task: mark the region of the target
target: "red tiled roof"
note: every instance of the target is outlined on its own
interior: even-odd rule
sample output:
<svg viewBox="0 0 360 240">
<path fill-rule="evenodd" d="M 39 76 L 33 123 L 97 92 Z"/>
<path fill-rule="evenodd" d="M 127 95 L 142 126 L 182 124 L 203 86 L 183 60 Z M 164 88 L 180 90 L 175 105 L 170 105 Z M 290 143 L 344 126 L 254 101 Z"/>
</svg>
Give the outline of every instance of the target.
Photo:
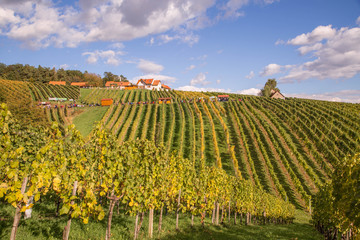
<svg viewBox="0 0 360 240">
<path fill-rule="evenodd" d="M 131 83 L 130 82 L 126 82 L 120 81 L 122 82 L 107 81 L 109 82 L 106 82 L 105 86 L 108 87 L 112 86 L 110 85 L 123 86 L 127 86 Z"/>
<path fill-rule="evenodd" d="M 162 84 L 162 88 L 169 89 L 169 90 L 172 89 L 168 86 L 164 84 Z"/>
<path fill-rule="evenodd" d="M 66 85 L 66 82 L 64 81 L 50 81 L 49 84 L 52 85 Z"/>
<path fill-rule="evenodd" d="M 229 98 L 229 95 L 218 95 L 218 98 Z"/>
<path fill-rule="evenodd" d="M 101 101 L 112 101 L 114 99 L 109 98 L 107 99 L 101 99 Z"/>
<path fill-rule="evenodd" d="M 153 81 L 153 79 L 144 79 L 145 84 L 147 85 L 151 85 Z"/>
<path fill-rule="evenodd" d="M 87 82 L 72 82 L 71 85 L 74 86 L 87 86 Z"/>
<path fill-rule="evenodd" d="M 145 85 L 151 85 L 153 81 L 153 79 L 139 79 L 137 83 L 138 86 L 139 83 L 143 83 Z"/>
<path fill-rule="evenodd" d="M 160 80 L 154 80 L 152 84 L 154 86 L 158 86 L 160 82 Z"/>
</svg>

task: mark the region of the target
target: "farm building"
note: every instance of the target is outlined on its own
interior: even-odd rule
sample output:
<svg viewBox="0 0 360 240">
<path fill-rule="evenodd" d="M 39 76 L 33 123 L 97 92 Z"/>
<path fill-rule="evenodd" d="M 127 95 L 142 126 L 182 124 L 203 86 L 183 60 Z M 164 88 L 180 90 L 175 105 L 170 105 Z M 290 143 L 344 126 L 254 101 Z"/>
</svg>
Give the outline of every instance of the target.
<svg viewBox="0 0 360 240">
<path fill-rule="evenodd" d="M 159 99 L 159 104 L 164 104 L 162 103 L 167 104 L 171 103 L 172 99 L 173 98 L 170 97 L 166 98 L 159 98 L 158 101 Z"/>
<path fill-rule="evenodd" d="M 139 81 L 138 79 L 137 85 L 139 89 L 156 90 L 167 90 L 172 89 L 166 85 L 161 83 L 161 80 L 147 79 L 140 79 Z"/>
<path fill-rule="evenodd" d="M 142 89 L 146 89 L 151 90 L 154 88 L 153 85 L 154 79 L 139 79 L 137 83 L 138 88 Z M 154 81 L 158 81 L 160 80 L 156 80 Z"/>
<path fill-rule="evenodd" d="M 87 87 L 88 85 L 88 83 L 86 82 L 73 82 L 72 81 L 71 86 L 79 86 L 81 88 Z"/>
<path fill-rule="evenodd" d="M 105 87 L 110 88 L 116 88 L 125 89 L 126 87 L 131 85 L 130 82 L 119 81 L 121 82 L 108 81 L 107 83 L 106 81 Z"/>
<path fill-rule="evenodd" d="M 278 91 L 276 91 L 272 90 L 271 93 L 270 97 L 273 98 L 277 99 L 281 99 L 285 100 L 285 96 Z"/>
<path fill-rule="evenodd" d="M 101 99 L 101 106 L 109 106 L 113 104 L 113 99 L 109 98 L 111 99 Z"/>
<path fill-rule="evenodd" d="M 229 99 L 229 95 L 218 95 L 218 101 L 228 101 Z"/>
<path fill-rule="evenodd" d="M 66 82 L 64 81 L 50 81 L 49 84 L 52 85 L 66 85 Z"/>
</svg>

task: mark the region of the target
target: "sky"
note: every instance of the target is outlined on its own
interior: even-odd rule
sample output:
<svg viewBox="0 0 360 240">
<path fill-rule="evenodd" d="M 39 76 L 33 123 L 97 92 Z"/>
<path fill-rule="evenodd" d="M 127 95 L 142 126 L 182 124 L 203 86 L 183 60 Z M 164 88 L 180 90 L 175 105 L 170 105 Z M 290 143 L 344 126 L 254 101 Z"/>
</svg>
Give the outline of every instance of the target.
<svg viewBox="0 0 360 240">
<path fill-rule="evenodd" d="M 159 79 L 173 89 L 197 91 L 216 91 L 256 95 L 269 78 L 275 78 L 282 93 L 287 97 L 294 97 L 360 103 L 360 0 L 106 0 L 80 0 L 76 1 L 58 0 L 0 0 L 0 62 L 10 65 L 19 63 L 53 68 L 86 71 L 103 76 L 104 71 L 123 76 L 134 82 L 141 78 L 152 78 Z"/>
</svg>

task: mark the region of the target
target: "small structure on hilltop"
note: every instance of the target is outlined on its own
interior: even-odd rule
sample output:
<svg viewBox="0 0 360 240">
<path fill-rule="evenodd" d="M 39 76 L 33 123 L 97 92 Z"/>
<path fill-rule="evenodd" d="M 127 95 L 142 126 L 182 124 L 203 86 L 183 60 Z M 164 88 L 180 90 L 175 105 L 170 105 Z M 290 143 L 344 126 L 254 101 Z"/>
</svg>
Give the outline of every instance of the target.
<svg viewBox="0 0 360 240">
<path fill-rule="evenodd" d="M 101 99 L 101 106 L 109 106 L 113 104 L 113 99 L 109 98 L 110 99 Z"/>
<path fill-rule="evenodd" d="M 50 81 L 49 84 L 52 85 L 66 85 L 66 81 Z"/>
<path fill-rule="evenodd" d="M 271 94 L 270 97 L 276 99 L 281 99 L 285 100 L 286 99 L 284 95 L 279 92 L 280 91 L 271 90 Z"/>
<path fill-rule="evenodd" d="M 147 79 L 139 79 L 136 85 L 139 89 L 156 90 L 165 90 L 167 91 L 171 89 L 170 87 L 162 83 L 161 80 Z"/>
<path fill-rule="evenodd" d="M 218 95 L 218 101 L 228 101 L 229 99 L 229 95 Z"/>
<path fill-rule="evenodd" d="M 170 97 L 166 97 L 168 98 L 159 98 L 158 101 L 159 99 L 159 104 L 164 104 L 162 103 L 166 104 L 170 104 L 172 100 L 172 98 Z"/>
<path fill-rule="evenodd" d="M 152 84 L 154 80 L 155 79 L 139 79 L 136 85 L 137 85 L 139 89 L 145 89 L 152 90 L 153 88 Z"/>
<path fill-rule="evenodd" d="M 129 82 L 122 81 L 118 82 L 112 81 L 107 81 L 105 85 L 105 87 L 109 88 L 113 88 L 126 89 L 126 87 L 131 85 L 131 83 Z"/>
<path fill-rule="evenodd" d="M 83 88 L 88 87 L 88 83 L 86 82 L 73 82 L 72 81 L 71 86 L 80 86 L 78 87 Z"/>
</svg>

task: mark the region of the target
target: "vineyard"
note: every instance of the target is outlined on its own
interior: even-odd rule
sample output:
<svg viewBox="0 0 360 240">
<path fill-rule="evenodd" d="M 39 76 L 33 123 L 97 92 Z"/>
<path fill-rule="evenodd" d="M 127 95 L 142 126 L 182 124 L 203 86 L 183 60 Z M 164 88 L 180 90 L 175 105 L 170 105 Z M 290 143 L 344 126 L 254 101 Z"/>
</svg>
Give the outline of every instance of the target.
<svg viewBox="0 0 360 240">
<path fill-rule="evenodd" d="M 207 166 L 215 165 L 226 170 L 229 174 L 242 177 L 251 181 L 258 187 L 274 195 L 290 201 L 295 205 L 309 210 L 311 199 L 321 186 L 329 177 L 335 164 L 349 154 L 354 154 L 360 150 L 359 136 L 360 131 L 359 106 L 355 104 L 335 103 L 301 99 L 279 100 L 250 96 L 232 95 L 229 102 L 212 102 L 208 99 L 213 93 L 204 94 L 200 93 L 171 91 L 167 92 L 143 91 L 122 91 L 110 89 L 96 89 L 83 100 L 89 103 L 98 103 L 101 98 L 109 97 L 114 99 L 116 103 L 109 108 L 102 121 L 105 125 L 114 135 L 119 143 L 129 140 L 145 139 L 164 144 L 167 152 L 177 151 L 179 155 L 192 161 L 199 159 L 205 159 Z M 173 98 L 173 104 L 149 104 L 161 97 L 169 97 Z"/>
<path fill-rule="evenodd" d="M 3 171 L 2 179 L 7 179 L 8 184 L 0 193 L 0 197 L 7 195 L 6 200 L 20 211 L 26 210 L 27 197 L 34 195 L 35 202 L 50 192 L 58 199 L 58 212 L 72 218 L 80 218 L 85 223 L 94 218 L 100 221 L 105 217 L 105 209 L 108 209 L 108 222 L 106 238 L 110 240 L 111 222 L 114 206 L 121 204 L 127 213 L 136 217 L 133 235 L 136 239 L 146 211 L 149 213 L 149 236 L 152 236 L 154 210 L 162 216 L 164 208 L 176 214 L 177 219 L 180 212 L 190 214 L 192 221 L 196 215 L 203 225 L 206 216 L 210 217 L 213 224 L 217 225 L 227 217 L 240 215 L 246 225 L 253 220 L 257 223 L 288 223 L 293 221 L 295 207 L 311 213 L 315 204 L 319 228 L 325 233 L 337 233 L 339 223 L 335 220 L 329 231 L 322 222 L 325 218 L 319 213 L 321 201 L 314 196 L 319 192 L 325 196 L 331 196 L 333 190 L 322 190 L 324 185 L 333 175 L 334 169 L 341 165 L 348 156 L 358 153 L 360 149 L 360 104 L 339 103 L 299 99 L 279 100 L 268 98 L 230 94 L 230 100 L 225 102 L 212 102 L 209 97 L 218 94 L 193 92 L 101 89 L 97 88 L 79 99 L 84 104 L 97 104 L 104 98 L 111 98 L 115 101 L 106 111 L 101 121 L 93 130 L 89 138 L 83 139 L 77 131 L 66 126 L 71 124 L 66 117 L 68 113 L 66 108 L 48 109 L 43 110 L 49 122 L 57 122 L 47 134 L 41 131 L 36 134 L 47 140 L 37 145 L 38 155 L 34 156 L 35 150 L 9 150 L 8 155 L 13 163 Z M 28 85 L 29 92 L 16 87 L 12 87 L 27 99 L 37 99 L 35 92 L 44 97 L 47 90 L 42 86 Z M 358 230 L 344 220 L 341 231 L 351 237 Z M 28 175 L 31 170 L 32 182 L 26 184 L 31 187 L 26 191 L 21 187 Z M 24 156 L 32 161 L 31 168 L 25 162 L 23 168 L 19 168 L 20 158 Z M 4 131 L 2 139 L 10 139 L 18 144 L 18 139 Z M 158 104 L 158 98 L 172 98 L 171 104 Z M 63 96 L 75 96 L 76 92 L 66 89 Z M 3 127 L 8 127 L 7 119 L 3 113 Z M 47 94 L 56 92 L 49 87 Z M 69 235 L 70 227 L 63 232 Z M 41 172 L 36 166 L 42 166 Z M 131 179 L 124 177 L 132 175 Z"/>
<path fill-rule="evenodd" d="M 35 83 L 28 83 L 28 86 L 35 101 L 46 101 L 50 98 L 64 98 L 76 100 L 79 97 L 80 91 L 79 87 L 75 86 L 51 85 L 47 84 Z"/>
</svg>

